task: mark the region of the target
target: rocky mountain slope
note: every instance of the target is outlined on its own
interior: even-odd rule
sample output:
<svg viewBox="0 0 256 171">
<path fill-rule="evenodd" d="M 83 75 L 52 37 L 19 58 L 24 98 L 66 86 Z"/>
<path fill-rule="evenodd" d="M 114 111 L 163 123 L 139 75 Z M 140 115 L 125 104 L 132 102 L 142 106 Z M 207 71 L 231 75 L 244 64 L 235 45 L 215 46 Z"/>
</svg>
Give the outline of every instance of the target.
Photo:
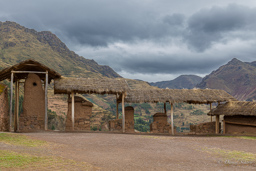
<svg viewBox="0 0 256 171">
<path fill-rule="evenodd" d="M 161 88 L 180 89 L 184 89 L 183 88 L 187 89 L 191 89 L 193 88 L 202 81 L 202 78 L 198 76 L 194 75 L 181 75 L 173 80 L 167 81 L 156 82 L 154 83 L 150 83 L 150 85 L 155 86 Z"/>
<path fill-rule="evenodd" d="M 236 98 L 240 100 L 255 100 L 256 98 L 256 62 L 243 62 L 235 58 L 229 62 L 225 65 L 221 66 L 220 68 L 203 78 L 202 82 L 197 85 L 198 88 L 203 88 L 222 89 L 226 91 L 232 95 Z"/>
<path fill-rule="evenodd" d="M 15 64 L 27 59 L 34 59 L 42 63 L 55 70 L 61 74 L 65 76 L 82 77 L 108 77 L 112 78 L 117 77 L 121 77 L 113 69 L 108 66 L 99 65 L 93 60 L 86 59 L 69 50 L 67 46 L 55 35 L 48 31 L 37 32 L 36 30 L 26 28 L 14 22 L 0 22 L 0 70 L 4 68 Z"/>
</svg>

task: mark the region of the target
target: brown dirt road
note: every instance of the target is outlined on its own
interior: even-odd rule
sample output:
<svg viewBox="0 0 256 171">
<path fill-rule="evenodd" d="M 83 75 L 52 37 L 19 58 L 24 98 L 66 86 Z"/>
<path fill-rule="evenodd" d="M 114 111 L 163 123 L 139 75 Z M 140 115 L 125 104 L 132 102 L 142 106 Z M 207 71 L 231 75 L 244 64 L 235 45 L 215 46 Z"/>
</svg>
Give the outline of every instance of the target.
<svg viewBox="0 0 256 171">
<path fill-rule="evenodd" d="M 102 170 L 256 170 L 256 140 L 224 137 L 208 137 L 172 136 L 141 135 L 125 134 L 95 133 L 69 133 L 46 132 L 42 133 L 23 133 L 23 134 L 36 139 L 43 140 L 53 143 L 55 146 L 47 151 L 53 155 L 59 156 L 77 161 L 86 162 Z M 253 156 L 250 160 L 245 159 L 246 155 Z M 238 152 L 238 157 L 236 157 Z"/>
</svg>

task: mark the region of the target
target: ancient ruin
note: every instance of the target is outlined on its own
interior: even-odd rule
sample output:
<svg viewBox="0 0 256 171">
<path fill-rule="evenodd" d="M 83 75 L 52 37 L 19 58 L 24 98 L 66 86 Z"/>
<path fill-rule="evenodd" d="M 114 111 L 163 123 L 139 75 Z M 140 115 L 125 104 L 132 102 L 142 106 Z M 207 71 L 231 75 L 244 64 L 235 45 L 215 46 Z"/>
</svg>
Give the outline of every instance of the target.
<svg viewBox="0 0 256 171">
<path fill-rule="evenodd" d="M 214 122 L 205 122 L 207 123 L 203 123 L 195 125 L 190 125 L 190 133 L 197 134 L 215 134 L 216 128 L 216 123 Z M 219 123 L 219 127 L 221 127 L 221 123 Z M 220 134 L 220 129 L 219 132 Z"/>
<path fill-rule="evenodd" d="M 155 133 L 171 133 L 172 131 L 171 125 L 167 122 L 167 115 L 164 113 L 157 113 L 153 115 L 153 123 L 150 124 L 150 132 Z M 174 129 L 175 131 L 175 128 Z"/>
<path fill-rule="evenodd" d="M 75 96 L 74 101 L 75 110 L 74 121 L 74 130 L 90 130 L 90 118 L 92 114 L 92 110 L 93 104 L 85 99 L 85 98 L 79 96 Z M 70 131 L 73 130 L 72 127 L 72 114 L 71 116 L 72 110 L 72 100 L 70 97 L 68 100 L 68 109 L 66 123 L 66 131 Z"/>
<path fill-rule="evenodd" d="M 25 80 L 24 91 L 23 112 L 20 116 L 19 121 L 19 130 L 22 131 L 43 130 L 44 130 L 45 110 L 45 106 L 44 108 L 45 102 L 44 103 L 45 97 L 45 93 L 42 86 L 41 80 L 39 76 L 35 74 L 28 74 L 28 78 Z"/>
<path fill-rule="evenodd" d="M 9 109 L 8 98 L 8 93 L 7 86 L 3 84 L 0 83 L 0 105 L 1 103 L 0 108 L 0 131 L 9 131 L 9 122 L 8 113 Z"/>
</svg>

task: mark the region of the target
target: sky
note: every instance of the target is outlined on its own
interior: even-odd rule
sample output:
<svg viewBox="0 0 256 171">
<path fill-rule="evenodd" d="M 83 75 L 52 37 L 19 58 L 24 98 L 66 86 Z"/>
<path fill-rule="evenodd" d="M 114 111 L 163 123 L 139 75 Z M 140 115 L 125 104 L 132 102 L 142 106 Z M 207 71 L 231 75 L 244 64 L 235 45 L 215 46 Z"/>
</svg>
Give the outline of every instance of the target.
<svg viewBox="0 0 256 171">
<path fill-rule="evenodd" d="M 180 75 L 189 74 L 197 75 L 202 77 L 210 73 L 234 58 L 247 62 L 256 61 L 256 0 L 214 0 L 214 1 L 202 0 L 86 0 L 0 0 L 0 21 L 13 21 L 18 23 L 23 26 L 40 31 L 50 31 L 55 34 L 67 45 L 69 49 L 88 59 L 92 59 L 102 65 L 107 65 L 113 68 L 117 73 L 126 78 L 137 79 L 152 82 L 167 80 L 172 80 Z"/>
</svg>

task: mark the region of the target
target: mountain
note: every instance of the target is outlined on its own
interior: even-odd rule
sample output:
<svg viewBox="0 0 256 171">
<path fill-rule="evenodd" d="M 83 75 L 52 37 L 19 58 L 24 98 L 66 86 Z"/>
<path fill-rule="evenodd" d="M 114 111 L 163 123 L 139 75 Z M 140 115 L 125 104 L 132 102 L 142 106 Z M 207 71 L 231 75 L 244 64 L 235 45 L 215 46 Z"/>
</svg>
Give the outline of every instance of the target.
<svg viewBox="0 0 256 171">
<path fill-rule="evenodd" d="M 198 76 L 194 75 L 182 75 L 173 80 L 168 81 L 164 81 L 152 83 L 150 83 L 150 85 L 155 86 L 161 88 L 167 88 L 167 87 L 171 89 L 183 89 L 183 88 L 187 89 L 191 89 L 195 87 L 196 85 L 202 81 L 202 78 Z"/>
<path fill-rule="evenodd" d="M 55 35 L 48 31 L 44 31 L 38 32 L 32 29 L 26 28 L 14 22 L 7 21 L 5 22 L 0 22 L 0 70 L 7 67 L 15 64 L 27 59 L 33 59 L 38 61 L 42 63 L 55 70 L 61 74 L 65 76 L 82 77 L 111 77 L 109 78 L 121 77 L 113 69 L 108 66 L 103 66 L 98 64 L 93 60 L 86 59 L 69 50 L 67 46 Z"/>
<path fill-rule="evenodd" d="M 221 66 L 220 68 L 203 78 L 202 82 L 197 85 L 198 88 L 203 88 L 222 89 L 226 91 L 232 95 L 239 100 L 248 100 L 250 101 L 256 99 L 256 62 L 243 62 L 235 58 L 229 62 L 225 65 Z"/>
</svg>

